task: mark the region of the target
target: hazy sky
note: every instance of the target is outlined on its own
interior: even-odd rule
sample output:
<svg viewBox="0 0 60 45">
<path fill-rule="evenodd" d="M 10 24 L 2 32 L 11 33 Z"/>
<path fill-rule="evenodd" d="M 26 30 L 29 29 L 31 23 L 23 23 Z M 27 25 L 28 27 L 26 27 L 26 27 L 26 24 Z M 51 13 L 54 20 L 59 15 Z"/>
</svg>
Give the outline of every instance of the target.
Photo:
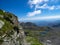
<svg viewBox="0 0 60 45">
<path fill-rule="evenodd" d="M 41 20 L 43 17 L 44 20 L 44 18 L 47 19 L 49 18 L 50 20 L 51 16 L 53 20 L 53 17 L 56 17 L 57 15 L 57 18 L 60 18 L 60 0 L 0 0 L 0 9 L 2 9 L 10 12 L 18 16 L 19 20 L 28 20 L 26 19 L 31 20 L 36 20 L 34 19 L 39 20 Z M 41 18 L 41 17 L 42 17 L 42 18 Z M 47 17 L 48 17 L 48 18 L 47 18 Z"/>
</svg>

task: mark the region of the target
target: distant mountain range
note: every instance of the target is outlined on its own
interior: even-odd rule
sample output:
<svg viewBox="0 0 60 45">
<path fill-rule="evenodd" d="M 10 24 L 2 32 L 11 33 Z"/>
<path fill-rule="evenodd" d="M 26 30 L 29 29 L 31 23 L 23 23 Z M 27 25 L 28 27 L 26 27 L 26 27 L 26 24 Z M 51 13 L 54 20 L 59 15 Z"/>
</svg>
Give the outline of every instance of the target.
<svg viewBox="0 0 60 45">
<path fill-rule="evenodd" d="M 22 29 L 35 29 L 33 30 L 40 29 L 38 27 L 35 23 L 29 22 L 25 22 L 27 23 L 22 22 L 22 23 L 19 24 L 24 28 Z"/>
<path fill-rule="evenodd" d="M 36 21 L 32 22 L 39 26 L 54 26 L 52 27 L 56 26 L 60 26 L 60 20 L 54 20 L 50 21 L 52 20 L 48 21 L 43 21 L 45 20 L 41 21 Z"/>
<path fill-rule="evenodd" d="M 60 20 L 57 20 L 53 21 L 42 21 L 30 22 L 23 22 L 19 24 L 24 28 L 33 29 L 39 29 L 41 27 L 60 27 Z"/>
</svg>

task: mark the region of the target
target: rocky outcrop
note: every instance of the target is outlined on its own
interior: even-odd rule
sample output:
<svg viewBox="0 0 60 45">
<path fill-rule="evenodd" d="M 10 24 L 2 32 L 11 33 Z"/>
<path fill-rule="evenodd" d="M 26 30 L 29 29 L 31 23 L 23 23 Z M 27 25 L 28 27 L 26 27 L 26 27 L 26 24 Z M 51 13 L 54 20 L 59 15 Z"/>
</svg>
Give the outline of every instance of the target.
<svg viewBox="0 0 60 45">
<path fill-rule="evenodd" d="M 0 20 L 0 29 L 3 27 L 4 23 L 4 22 Z"/>
<path fill-rule="evenodd" d="M 9 35 L 12 37 L 4 37 L 3 41 L 5 41 L 1 44 L 4 45 L 22 45 L 24 43 L 23 40 L 24 39 L 22 34 L 20 33 L 16 34 L 18 33 L 16 32 L 15 31 L 13 35 Z M 23 31 L 23 33 L 24 33 L 24 32 Z"/>
<path fill-rule="evenodd" d="M 14 15 L 14 14 L 0 10 L 0 45 L 27 45 L 25 38 L 24 32 L 22 28 L 19 23 L 17 16 Z"/>
</svg>

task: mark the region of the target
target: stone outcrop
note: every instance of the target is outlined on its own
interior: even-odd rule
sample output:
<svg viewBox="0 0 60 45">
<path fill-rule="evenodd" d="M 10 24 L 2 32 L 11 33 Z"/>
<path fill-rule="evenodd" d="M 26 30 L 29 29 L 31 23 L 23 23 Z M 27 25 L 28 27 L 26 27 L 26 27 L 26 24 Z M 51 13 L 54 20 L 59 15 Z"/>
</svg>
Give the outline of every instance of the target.
<svg viewBox="0 0 60 45">
<path fill-rule="evenodd" d="M 4 24 L 4 22 L 0 20 L 0 28 L 2 28 Z"/>
<path fill-rule="evenodd" d="M 3 12 L 1 9 L 0 12 L 0 45 L 27 45 L 27 43 L 25 41 L 25 37 L 23 29 L 20 25 L 18 20 L 17 16 L 14 15 L 14 14 L 7 12 Z"/>
</svg>

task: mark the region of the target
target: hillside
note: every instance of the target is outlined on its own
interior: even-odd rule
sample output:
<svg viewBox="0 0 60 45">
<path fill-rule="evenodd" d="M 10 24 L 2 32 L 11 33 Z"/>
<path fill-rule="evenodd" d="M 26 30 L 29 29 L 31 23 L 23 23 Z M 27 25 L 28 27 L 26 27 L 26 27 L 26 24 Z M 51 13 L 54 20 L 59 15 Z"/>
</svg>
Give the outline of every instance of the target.
<svg viewBox="0 0 60 45">
<path fill-rule="evenodd" d="M 24 41 L 23 40 L 24 40 L 24 32 L 21 26 L 19 25 L 18 17 L 13 14 L 9 12 L 6 12 L 6 11 L 0 9 L 0 45 L 21 45 L 24 44 Z M 23 43 L 22 43 L 23 42 Z"/>
</svg>

